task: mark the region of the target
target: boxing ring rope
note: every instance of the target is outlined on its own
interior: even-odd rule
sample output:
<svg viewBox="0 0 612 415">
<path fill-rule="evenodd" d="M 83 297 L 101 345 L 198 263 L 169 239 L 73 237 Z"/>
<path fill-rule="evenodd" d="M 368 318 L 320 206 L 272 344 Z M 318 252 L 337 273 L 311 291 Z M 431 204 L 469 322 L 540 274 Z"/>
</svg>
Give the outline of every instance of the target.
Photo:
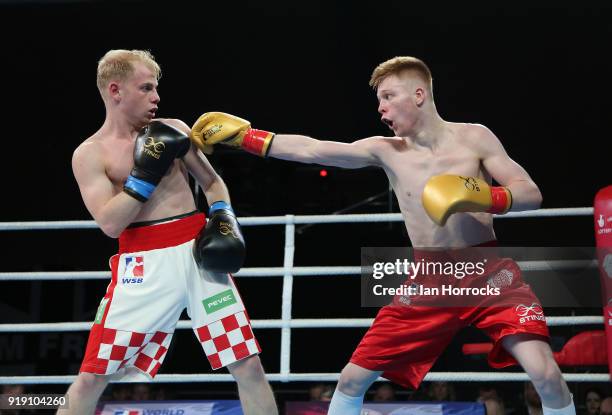
<svg viewBox="0 0 612 415">
<path fill-rule="evenodd" d="M 313 267 L 294 267 L 295 239 L 295 224 L 306 224 L 384 222 L 401 222 L 404 218 L 398 213 L 379 214 L 319 215 L 294 215 L 240 218 L 241 226 L 285 225 L 285 239 L 283 267 L 244 268 L 234 276 L 239 277 L 266 277 L 283 276 L 281 319 L 252 320 L 253 328 L 281 328 L 280 373 L 267 375 L 270 381 L 336 381 L 340 376 L 336 373 L 290 373 L 291 328 L 346 328 L 369 327 L 374 319 L 291 319 L 293 278 L 297 276 L 308 276 L 361 275 L 361 266 Z M 110 271 L 80 271 L 76 272 L 0 272 L 0 281 L 17 280 L 66 280 L 109 279 Z M 426 381 L 525 381 L 529 378 L 523 373 L 485 372 L 432 372 L 425 377 Z M 0 222 L 0 231 L 62 230 L 71 229 L 93 229 L 98 227 L 94 221 L 38 221 L 34 222 Z M 92 322 L 72 322 L 68 323 L 0 324 L 0 332 L 79 331 L 86 331 L 90 329 Z M 593 214 L 593 207 L 547 209 L 509 213 L 498 218 L 553 217 L 560 216 L 587 216 Z M 230 374 L 161 374 L 155 377 L 154 382 L 185 382 L 234 381 Z M 594 261 L 529 261 L 519 262 L 519 266 L 526 271 L 549 269 L 553 265 L 559 269 L 569 269 L 577 267 L 596 267 L 598 262 Z M 0 376 L 0 384 L 21 383 L 49 384 L 54 383 L 71 383 L 77 376 Z M 585 324 L 603 324 L 603 316 L 573 316 L 569 317 L 547 317 L 547 325 L 558 326 Z M 609 382 L 609 373 L 593 373 L 589 374 L 564 374 L 567 381 L 584 382 Z M 177 323 L 177 329 L 191 329 L 190 321 L 182 320 Z"/>
<path fill-rule="evenodd" d="M 380 214 L 357 214 L 335 215 L 299 215 L 271 216 L 240 218 L 240 225 L 245 226 L 272 225 L 306 224 L 373 222 L 400 222 L 404 220 L 400 213 L 384 213 Z M 81 229 L 94 229 L 98 227 L 94 220 L 88 221 L 42 221 L 20 222 L 0 222 L 0 231 L 52 230 Z M 540 217 L 577 216 L 588 216 L 593 214 L 593 207 L 582 207 L 578 208 L 558 208 L 544 209 L 516 212 L 510 212 L 504 215 L 494 215 L 495 219 L 514 218 Z"/>
<path fill-rule="evenodd" d="M 278 328 L 357 328 L 368 327 L 373 323 L 374 318 L 347 318 L 329 319 L 292 319 L 287 322 L 282 319 L 250 320 L 253 328 L 265 329 Z M 39 332 L 72 331 L 87 331 L 91 328 L 92 322 L 69 322 L 65 323 L 35 323 L 13 324 L 0 324 L 0 332 Z M 583 325 L 603 324 L 603 316 L 570 316 L 566 317 L 546 317 L 547 326 L 560 326 Z M 191 320 L 182 320 L 177 323 L 177 329 L 192 329 Z"/>
<path fill-rule="evenodd" d="M 284 276 L 287 270 L 291 271 L 293 276 L 332 276 L 361 275 L 361 267 L 357 266 L 302 267 L 293 267 L 289 266 L 288 268 L 282 267 L 268 267 L 244 268 L 234 275 L 234 277 L 265 277 Z M 15 280 L 23 281 L 30 280 L 77 280 L 110 279 L 110 271 L 78 271 L 72 272 L 68 271 L 48 272 L 0 272 L 0 281 Z M 554 265 L 555 270 L 566 270 L 589 267 L 597 268 L 597 260 L 552 260 L 550 261 L 517 261 L 517 263 L 523 271 L 545 271 L 550 269 Z"/>
<path fill-rule="evenodd" d="M 489 372 L 430 372 L 425 376 L 424 381 L 480 382 L 495 381 L 506 381 L 521 382 L 530 380 L 526 373 Z M 156 383 L 214 382 L 234 382 L 234 378 L 229 374 L 158 374 L 152 381 Z M 76 375 L 68 375 L 66 376 L 30 376 L 0 377 L 0 384 L 70 384 L 76 379 Z M 339 380 L 340 373 L 315 373 L 301 374 L 292 373 L 287 375 L 275 374 L 266 374 L 267 380 L 272 381 L 290 382 L 307 381 L 311 382 L 334 381 Z M 609 374 L 605 373 L 587 374 L 570 374 L 564 373 L 563 376 L 566 381 L 573 382 L 609 382 Z M 121 383 L 141 383 L 138 381 L 124 381 Z"/>
</svg>

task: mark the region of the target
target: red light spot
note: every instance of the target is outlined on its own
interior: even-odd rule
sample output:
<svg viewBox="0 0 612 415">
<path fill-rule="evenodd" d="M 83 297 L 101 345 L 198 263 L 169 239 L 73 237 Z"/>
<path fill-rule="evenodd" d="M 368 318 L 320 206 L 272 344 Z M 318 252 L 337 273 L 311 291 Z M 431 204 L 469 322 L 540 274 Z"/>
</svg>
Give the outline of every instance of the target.
<svg viewBox="0 0 612 415">
<path fill-rule="evenodd" d="M 319 173 L 320 177 L 326 177 L 328 174 L 327 170 L 323 169 L 321 169 Z"/>
</svg>

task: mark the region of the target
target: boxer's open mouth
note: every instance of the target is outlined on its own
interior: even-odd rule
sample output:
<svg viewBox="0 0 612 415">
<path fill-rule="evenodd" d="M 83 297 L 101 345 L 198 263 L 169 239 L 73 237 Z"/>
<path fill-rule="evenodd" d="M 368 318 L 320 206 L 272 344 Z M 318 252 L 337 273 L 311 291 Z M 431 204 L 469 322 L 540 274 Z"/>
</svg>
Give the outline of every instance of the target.
<svg viewBox="0 0 612 415">
<path fill-rule="evenodd" d="M 393 127 L 393 121 L 388 119 L 384 119 L 383 117 L 382 122 L 385 124 L 390 128 L 392 129 Z"/>
</svg>

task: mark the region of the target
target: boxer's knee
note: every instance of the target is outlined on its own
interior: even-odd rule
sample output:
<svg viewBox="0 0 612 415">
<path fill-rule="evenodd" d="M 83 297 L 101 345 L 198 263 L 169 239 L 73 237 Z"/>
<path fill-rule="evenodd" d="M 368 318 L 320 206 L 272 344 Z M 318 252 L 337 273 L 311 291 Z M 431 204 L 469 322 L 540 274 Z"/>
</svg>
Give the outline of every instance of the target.
<svg viewBox="0 0 612 415">
<path fill-rule="evenodd" d="M 253 384 L 261 382 L 266 382 L 265 374 L 259 356 L 255 355 L 235 362 L 228 366 L 228 369 L 238 384 Z"/>
<path fill-rule="evenodd" d="M 338 382 L 337 389 L 343 393 L 350 396 L 363 396 L 372 383 L 380 376 L 381 372 L 377 372 L 366 369 L 349 362 L 342 371 Z"/>
<path fill-rule="evenodd" d="M 80 373 L 72 384 L 68 389 L 67 394 L 68 399 L 67 404 L 67 408 L 58 409 L 57 415 L 88 414 L 93 414 L 98 400 L 101 395 L 108 384 L 110 379 L 106 376 L 95 375 L 91 373 Z"/>
<path fill-rule="evenodd" d="M 521 334 L 508 337 L 504 339 L 504 345 L 509 352 L 517 359 L 529 376 L 531 381 L 542 401 L 543 405 L 552 408 L 558 408 L 566 406 L 571 402 L 571 397 L 567 385 L 564 380 L 561 372 L 555 360 L 551 349 L 547 342 L 536 336 L 528 334 Z"/>
<path fill-rule="evenodd" d="M 564 395 L 567 388 L 561 372 L 553 358 L 547 358 L 536 368 L 529 373 L 532 382 L 540 397 L 544 400 Z"/>
<path fill-rule="evenodd" d="M 78 375 L 71 388 L 70 393 L 85 399 L 90 398 L 96 398 L 100 396 L 108 384 L 110 379 L 106 376 L 101 376 L 83 372 Z"/>
<path fill-rule="evenodd" d="M 559 368 L 555 361 L 551 358 L 538 372 L 533 375 L 532 382 L 539 396 L 542 403 L 543 411 L 544 415 L 576 415 L 575 407 L 572 401 L 572 396 Z"/>
</svg>

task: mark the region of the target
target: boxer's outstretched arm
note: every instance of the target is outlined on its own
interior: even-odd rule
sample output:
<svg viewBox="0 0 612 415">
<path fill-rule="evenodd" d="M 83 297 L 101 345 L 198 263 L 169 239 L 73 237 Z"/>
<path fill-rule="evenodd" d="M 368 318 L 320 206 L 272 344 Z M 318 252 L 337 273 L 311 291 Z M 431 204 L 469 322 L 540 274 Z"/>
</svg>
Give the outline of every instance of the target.
<svg viewBox="0 0 612 415">
<path fill-rule="evenodd" d="M 76 149 L 73 155 L 72 162 L 73 173 L 77 182 L 84 202 L 89 212 L 105 234 L 113 238 L 117 238 L 121 232 L 134 220 L 142 208 L 143 204 L 124 192 L 117 193 L 111 181 L 106 174 L 104 165 L 99 155 L 97 144 L 92 142 L 85 142 Z"/>
<path fill-rule="evenodd" d="M 268 154 L 269 157 L 273 157 L 285 160 L 333 166 L 344 168 L 360 168 L 372 165 L 378 165 L 378 158 L 375 156 L 374 149 L 376 138 L 368 138 L 356 141 L 352 143 L 346 143 L 331 141 L 324 141 L 301 135 L 281 134 L 276 134 Z"/>
<path fill-rule="evenodd" d="M 475 125 L 474 130 L 473 141 L 482 160 L 482 164 L 489 174 L 501 185 L 509 189 L 512 195 L 512 202 L 511 211 L 517 211 L 538 209 L 542 202 L 542 195 L 538 187 L 523 167 L 510 158 L 499 140 L 490 130 L 483 126 Z"/>
<path fill-rule="evenodd" d="M 379 160 L 376 154 L 377 145 L 379 138 L 371 137 L 348 144 L 339 142 L 318 140 L 302 135 L 276 134 L 268 131 L 251 128 L 250 122 L 230 114 L 219 112 L 208 112 L 198 118 L 192 127 L 190 136 L 194 144 L 204 151 L 211 146 L 218 144 L 222 144 L 240 149 L 263 157 L 270 156 L 282 159 L 307 163 L 313 163 L 346 168 L 358 168 L 370 165 L 379 165 Z"/>
</svg>

